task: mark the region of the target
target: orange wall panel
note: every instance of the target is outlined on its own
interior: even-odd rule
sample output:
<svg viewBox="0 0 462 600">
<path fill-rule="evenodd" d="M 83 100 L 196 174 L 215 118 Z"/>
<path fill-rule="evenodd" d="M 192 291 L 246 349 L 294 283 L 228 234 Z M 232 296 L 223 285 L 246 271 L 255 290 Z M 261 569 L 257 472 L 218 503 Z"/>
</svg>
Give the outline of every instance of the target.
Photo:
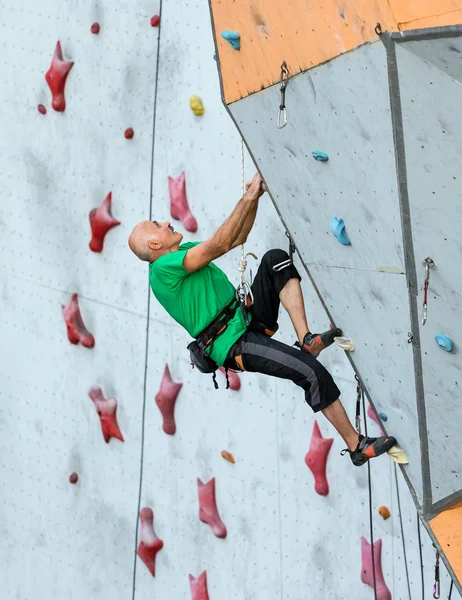
<svg viewBox="0 0 462 600">
<path fill-rule="evenodd" d="M 410 21 L 398 24 L 400 31 L 415 29 L 428 28 L 440 26 L 447 26 L 459 24 L 462 24 L 462 6 L 460 9 L 452 12 L 421 18 L 417 20 Z"/>
<path fill-rule="evenodd" d="M 462 9 L 462 0 L 434 0 L 389 0 L 390 6 L 396 21 L 398 25 L 410 22 L 414 22 L 424 18 L 428 19 L 429 24 L 424 26 L 429 27 L 436 26 L 431 19 Z M 454 21 L 450 20 L 448 24 L 455 24 L 461 21 Z M 421 24 L 416 26 L 420 28 Z"/>
<path fill-rule="evenodd" d="M 430 521 L 429 524 L 451 565 L 458 580 L 462 583 L 462 502 L 452 508 L 444 511 Z"/>
<path fill-rule="evenodd" d="M 387 0 L 288 0 L 281 2 L 269 0 L 210 0 L 218 46 L 218 51 L 222 76 L 225 100 L 228 104 L 279 81 L 281 63 L 286 60 L 291 76 L 377 38 L 374 28 L 377 21 L 381 22 L 383 29 L 397 30 Z M 237 31 L 241 33 L 241 50 L 236 52 L 221 36 L 222 30 Z"/>
</svg>

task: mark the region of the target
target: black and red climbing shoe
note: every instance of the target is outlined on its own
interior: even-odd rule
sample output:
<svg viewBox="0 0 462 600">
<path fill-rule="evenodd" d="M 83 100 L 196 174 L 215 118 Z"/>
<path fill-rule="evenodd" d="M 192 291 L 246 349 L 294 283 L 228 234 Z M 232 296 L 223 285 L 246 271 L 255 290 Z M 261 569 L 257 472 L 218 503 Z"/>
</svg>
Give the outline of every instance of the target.
<svg viewBox="0 0 462 600">
<path fill-rule="evenodd" d="M 309 353 L 315 358 L 319 355 L 321 351 L 330 346 L 334 343 L 334 338 L 342 336 L 342 330 L 338 328 L 334 328 L 320 334 L 310 332 L 306 334 L 300 347 L 304 351 Z"/>
<path fill-rule="evenodd" d="M 349 449 L 345 449 L 340 453 L 343 455 L 347 452 L 349 452 L 351 460 L 355 466 L 360 466 L 366 463 L 370 459 L 385 453 L 397 444 L 397 440 L 391 436 L 386 436 L 375 438 L 359 435 L 359 441 L 355 451 L 350 451 Z"/>
</svg>

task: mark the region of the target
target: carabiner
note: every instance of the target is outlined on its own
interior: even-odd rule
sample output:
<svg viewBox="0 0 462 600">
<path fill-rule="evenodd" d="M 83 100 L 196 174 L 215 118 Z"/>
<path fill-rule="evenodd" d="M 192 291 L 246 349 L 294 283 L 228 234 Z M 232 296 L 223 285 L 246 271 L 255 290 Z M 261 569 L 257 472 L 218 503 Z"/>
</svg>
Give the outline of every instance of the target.
<svg viewBox="0 0 462 600">
<path fill-rule="evenodd" d="M 440 598 L 440 581 L 439 562 L 440 556 L 438 550 L 436 550 L 435 572 L 435 576 L 433 590 L 433 598 L 436 600 Z"/>
<path fill-rule="evenodd" d="M 423 262 L 425 266 L 425 272 L 424 291 L 423 308 L 422 323 L 423 327 L 427 322 L 428 306 L 428 292 L 430 276 L 430 268 L 434 266 L 434 261 L 428 256 Z"/>
<path fill-rule="evenodd" d="M 280 102 L 277 121 L 277 127 L 280 129 L 284 128 L 287 124 L 287 112 L 285 104 L 285 95 L 288 79 L 289 74 L 286 62 L 285 61 L 281 64 L 281 68 L 280 83 L 281 84 L 280 91 Z"/>
</svg>

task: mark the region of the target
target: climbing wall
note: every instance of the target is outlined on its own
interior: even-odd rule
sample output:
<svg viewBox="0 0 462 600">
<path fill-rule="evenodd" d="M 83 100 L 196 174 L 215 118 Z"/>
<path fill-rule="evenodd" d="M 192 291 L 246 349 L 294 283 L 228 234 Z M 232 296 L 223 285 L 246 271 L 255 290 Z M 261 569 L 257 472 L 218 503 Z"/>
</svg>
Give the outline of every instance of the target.
<svg viewBox="0 0 462 600">
<path fill-rule="evenodd" d="M 222 104 L 207 6 L 164 1 L 85 5 L 81 3 L 23 2 L 20 8 L 9 0 L 2 7 L 1 33 L 9 53 L 0 66 L 5 88 L 0 116 L 1 249 L 0 292 L 2 303 L 0 362 L 1 515 L 0 565 L 3 600 L 112 599 L 227 600 L 301 600 L 309 597 L 373 599 L 370 518 L 376 557 L 376 573 L 386 598 L 418 597 L 424 572 L 427 597 L 431 597 L 434 554 L 407 489 L 386 457 L 371 464 L 371 507 L 367 469 L 356 469 L 340 453 L 344 445 L 327 421 L 310 413 L 299 390 L 289 383 L 249 374 L 233 380 L 228 391 L 221 372 L 217 393 L 207 377 L 191 371 L 185 347 L 190 340 L 149 294 L 147 268 L 130 254 L 126 238 L 138 220 L 171 218 L 169 178 L 186 194 L 198 231 L 189 233 L 191 222 L 171 221 L 190 240 L 206 239 L 223 222 L 240 196 L 240 139 Z M 288 245 L 280 218 L 265 195 L 248 246 L 260 259 L 268 248 Z M 341 349 L 333 348 L 320 357 L 336 378 L 349 414 L 353 419 L 356 389 L 353 370 Z M 404 253 L 398 235 L 366 267 L 394 265 L 399 272 L 379 272 L 399 296 Z M 318 331 L 329 324 L 323 307 L 298 257 L 310 325 Z M 333 244 L 328 263 L 361 270 L 352 252 L 348 258 Z M 217 262 L 236 281 L 239 250 Z M 382 409 L 411 428 L 410 410 L 394 411 L 385 394 Z M 289 319 L 282 314 L 278 338 L 291 344 L 295 339 Z M 380 214 L 389 226 L 400 220 L 397 206 Z M 369 416 L 361 422 L 374 435 L 381 429 Z M 353 333 L 375 350 L 374 334 Z M 407 336 L 404 308 L 395 327 Z M 250 178 L 256 168 L 246 152 L 245 173 Z M 450 578 L 442 569 L 442 591 L 449 592 Z M 391 169 L 392 157 L 380 149 L 382 161 Z M 318 252 L 312 266 L 323 267 L 323 254 Z M 381 313 L 377 298 L 368 320 Z M 371 99 L 384 111 L 384 99 L 378 94 Z M 248 262 L 254 274 L 258 262 Z M 396 363 L 406 360 L 405 350 Z"/>
</svg>

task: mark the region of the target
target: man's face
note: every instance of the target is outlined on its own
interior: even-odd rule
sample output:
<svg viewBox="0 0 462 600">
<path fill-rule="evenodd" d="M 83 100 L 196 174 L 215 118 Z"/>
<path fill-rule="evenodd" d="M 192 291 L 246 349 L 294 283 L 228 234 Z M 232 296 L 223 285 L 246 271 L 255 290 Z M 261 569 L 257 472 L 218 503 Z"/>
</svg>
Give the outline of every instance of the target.
<svg viewBox="0 0 462 600">
<path fill-rule="evenodd" d="M 169 249 L 174 246 L 180 244 L 183 238 L 182 234 L 175 232 L 173 227 L 170 222 L 162 222 L 152 221 L 153 227 L 153 233 L 155 236 L 157 242 L 161 244 L 163 249 Z"/>
</svg>

